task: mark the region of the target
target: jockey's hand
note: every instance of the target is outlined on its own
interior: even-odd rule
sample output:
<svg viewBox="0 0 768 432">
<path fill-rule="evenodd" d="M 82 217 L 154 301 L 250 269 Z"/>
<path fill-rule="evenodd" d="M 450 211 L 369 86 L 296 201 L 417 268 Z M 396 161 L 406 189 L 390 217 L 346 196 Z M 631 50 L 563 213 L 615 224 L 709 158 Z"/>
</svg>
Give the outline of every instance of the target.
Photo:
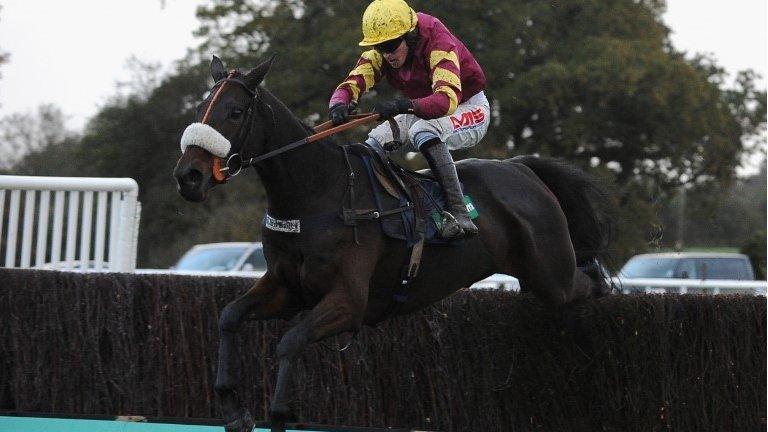
<svg viewBox="0 0 768 432">
<path fill-rule="evenodd" d="M 414 106 L 412 100 L 403 98 L 404 99 L 397 99 L 384 102 L 380 102 L 375 105 L 373 111 L 374 112 L 379 114 L 379 120 L 388 120 L 399 114 L 414 113 Z"/>
<path fill-rule="evenodd" d="M 347 122 L 349 115 L 354 113 L 357 107 L 357 105 L 354 101 L 349 103 L 338 103 L 333 105 L 329 110 L 329 117 L 332 122 L 333 126 L 337 126 Z"/>
</svg>

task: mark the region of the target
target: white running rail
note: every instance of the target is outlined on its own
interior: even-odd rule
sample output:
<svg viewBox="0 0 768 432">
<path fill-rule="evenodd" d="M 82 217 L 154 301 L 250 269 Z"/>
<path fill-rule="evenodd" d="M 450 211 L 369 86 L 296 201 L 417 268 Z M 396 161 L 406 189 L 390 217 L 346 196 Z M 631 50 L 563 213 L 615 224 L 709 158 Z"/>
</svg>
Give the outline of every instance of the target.
<svg viewBox="0 0 768 432">
<path fill-rule="evenodd" d="M 751 281 L 735 280 L 710 280 L 688 279 L 656 278 L 611 278 L 608 282 L 613 282 L 618 291 L 625 294 L 634 293 L 648 293 L 707 294 L 711 295 L 728 294 L 738 294 L 765 295 L 768 287 L 768 282 L 764 280 Z M 519 281 L 514 277 L 501 274 L 495 274 L 474 284 L 469 288 L 502 289 L 516 291 L 520 290 Z"/>
<path fill-rule="evenodd" d="M 59 270 L 103 270 L 129 272 L 135 270 L 139 224 L 141 208 L 138 198 L 138 184 L 130 178 L 53 177 L 37 176 L 0 176 L 0 263 L 4 267 L 61 269 Z"/>
</svg>

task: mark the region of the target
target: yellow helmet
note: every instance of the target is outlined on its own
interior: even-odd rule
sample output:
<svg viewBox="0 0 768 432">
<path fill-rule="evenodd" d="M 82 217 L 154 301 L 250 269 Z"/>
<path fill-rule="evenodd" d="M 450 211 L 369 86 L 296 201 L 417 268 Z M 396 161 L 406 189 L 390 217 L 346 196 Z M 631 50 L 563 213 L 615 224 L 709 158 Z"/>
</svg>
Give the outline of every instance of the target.
<svg viewBox="0 0 768 432">
<path fill-rule="evenodd" d="M 415 28 L 417 23 L 416 12 L 403 0 L 374 0 L 366 9 L 363 15 L 362 26 L 364 38 L 359 44 L 361 46 L 372 46 L 399 37 Z"/>
</svg>

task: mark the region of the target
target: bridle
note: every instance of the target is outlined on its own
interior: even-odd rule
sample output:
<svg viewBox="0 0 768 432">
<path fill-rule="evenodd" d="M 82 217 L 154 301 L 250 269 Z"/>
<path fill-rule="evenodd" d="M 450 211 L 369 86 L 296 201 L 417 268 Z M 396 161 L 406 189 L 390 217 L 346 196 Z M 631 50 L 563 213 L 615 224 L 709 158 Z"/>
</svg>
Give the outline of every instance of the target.
<svg viewBox="0 0 768 432">
<path fill-rule="evenodd" d="M 257 87 L 255 91 L 250 89 L 248 85 L 240 79 L 235 77 L 237 72 L 233 70 L 228 76 L 215 82 L 212 88 L 218 87 L 211 100 L 200 123 L 207 124 L 211 113 L 226 85 L 230 83 L 237 84 L 250 95 L 251 99 L 245 110 L 241 124 L 236 133 L 235 138 L 240 144 L 238 147 L 241 153 L 247 141 L 251 131 L 251 119 L 260 102 L 270 111 L 273 129 L 275 125 L 274 114 L 271 107 L 268 103 L 262 101 Z M 213 156 L 212 176 L 217 183 L 225 183 L 229 178 L 238 174 L 243 169 L 239 166 L 235 173 L 231 175 L 233 161 L 241 158 L 240 153 L 232 153 L 227 157 L 226 168 L 222 167 L 223 158 Z"/>
<path fill-rule="evenodd" d="M 251 97 L 251 101 L 246 110 L 241 124 L 235 136 L 240 143 L 239 152 L 232 153 L 228 156 L 224 167 L 221 166 L 223 158 L 213 156 L 212 176 L 217 183 L 225 183 L 229 178 L 237 175 L 245 168 L 252 166 L 262 161 L 304 145 L 357 126 L 378 120 L 380 114 L 376 113 L 357 114 L 348 116 L 353 120 L 333 128 L 330 120 L 314 128 L 316 133 L 298 141 L 286 145 L 261 155 L 245 159 L 241 155 L 252 128 L 250 125 L 254 111 L 258 110 L 263 106 L 269 111 L 272 129 L 276 127 L 273 108 L 261 98 L 258 86 L 255 91 L 250 89 L 246 83 L 235 77 L 236 71 L 231 71 L 229 75 L 216 82 L 213 87 L 219 86 L 214 94 L 201 122 L 205 124 L 208 120 L 211 112 L 225 86 L 229 83 L 233 83 L 242 87 Z"/>
</svg>

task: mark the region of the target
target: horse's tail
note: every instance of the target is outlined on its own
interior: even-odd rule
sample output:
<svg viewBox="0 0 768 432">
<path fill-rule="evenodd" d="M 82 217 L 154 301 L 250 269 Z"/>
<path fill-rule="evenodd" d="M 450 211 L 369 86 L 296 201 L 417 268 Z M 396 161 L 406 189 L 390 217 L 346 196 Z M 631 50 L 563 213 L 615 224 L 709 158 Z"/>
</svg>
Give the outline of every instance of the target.
<svg viewBox="0 0 768 432">
<path fill-rule="evenodd" d="M 593 293 L 598 297 L 611 291 L 606 281 L 604 265 L 609 264 L 608 249 L 613 228 L 612 218 L 609 213 L 610 205 L 610 197 L 606 187 L 593 177 L 575 165 L 562 160 L 525 155 L 512 158 L 510 161 L 525 165 L 535 173 L 556 196 L 568 222 L 569 231 L 576 255 L 577 266 L 593 280 Z"/>
</svg>

